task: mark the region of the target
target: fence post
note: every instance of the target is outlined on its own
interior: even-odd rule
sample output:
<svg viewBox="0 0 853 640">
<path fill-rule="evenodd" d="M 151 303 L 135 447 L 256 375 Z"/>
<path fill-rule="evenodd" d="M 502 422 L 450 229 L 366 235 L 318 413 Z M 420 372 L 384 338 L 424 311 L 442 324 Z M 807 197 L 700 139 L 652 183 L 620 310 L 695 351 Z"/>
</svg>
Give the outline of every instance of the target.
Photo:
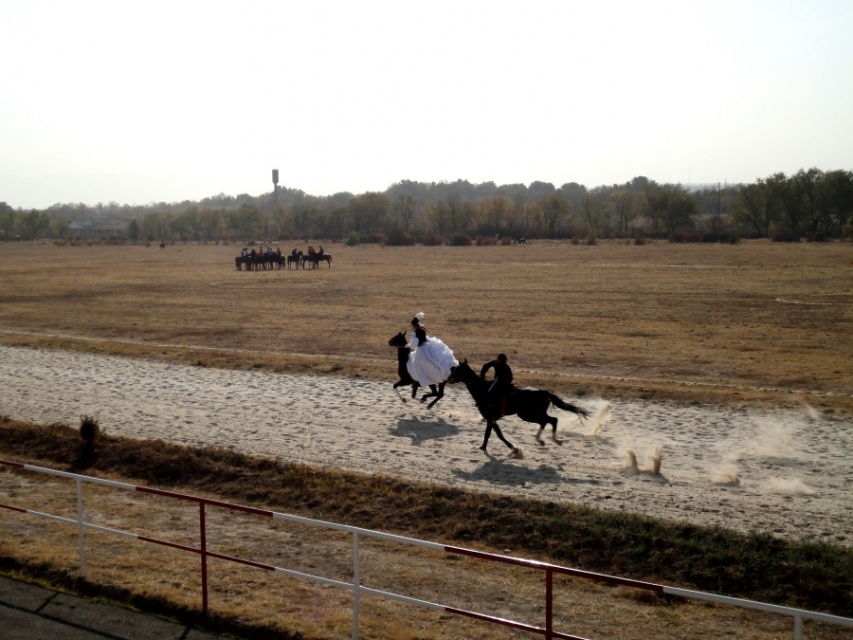
<svg viewBox="0 0 853 640">
<path fill-rule="evenodd" d="M 207 572 L 206 534 L 205 509 L 205 503 L 202 499 L 199 503 L 200 531 L 200 547 L 202 591 L 202 607 L 205 615 L 208 611 L 208 595 Z"/>
<path fill-rule="evenodd" d="M 351 636 L 352 640 L 358 640 L 359 620 L 360 584 L 360 564 L 359 541 L 358 531 L 353 531 L 353 611 L 352 632 Z"/>
<path fill-rule="evenodd" d="M 85 577 L 86 573 L 85 540 L 84 511 L 84 507 L 82 485 L 82 479 L 78 477 L 76 480 L 77 502 L 78 538 L 78 550 L 79 564 L 81 577 Z"/>
<path fill-rule="evenodd" d="M 794 634 L 795 640 L 802 640 L 803 634 L 803 619 L 801 615 L 795 615 L 795 627 Z"/>
<path fill-rule="evenodd" d="M 546 640 L 552 640 L 553 636 L 553 571 L 549 565 L 545 570 L 546 586 L 546 594 L 545 613 L 546 617 L 545 628 L 545 636 Z"/>
</svg>

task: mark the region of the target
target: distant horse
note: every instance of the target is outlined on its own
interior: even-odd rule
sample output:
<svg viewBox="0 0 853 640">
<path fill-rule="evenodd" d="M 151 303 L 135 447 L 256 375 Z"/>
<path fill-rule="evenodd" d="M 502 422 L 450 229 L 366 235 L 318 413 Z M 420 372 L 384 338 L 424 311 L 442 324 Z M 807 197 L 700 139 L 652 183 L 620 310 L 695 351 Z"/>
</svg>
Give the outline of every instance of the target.
<svg viewBox="0 0 853 640">
<path fill-rule="evenodd" d="M 249 256 L 237 256 L 235 259 L 235 264 L 236 270 L 241 271 L 244 264 L 247 270 L 251 270 L 252 264 L 252 258 Z"/>
<path fill-rule="evenodd" d="M 480 449 L 485 451 L 492 431 L 510 448 L 516 457 L 521 457 L 521 451 L 505 438 L 497 423 L 504 416 L 517 414 L 524 421 L 539 424 L 539 430 L 536 435 L 537 444 L 544 445 L 541 435 L 546 425 L 550 424 L 552 428 L 552 440 L 559 445 L 563 443 L 556 437 L 557 418 L 548 415 L 547 411 L 551 404 L 566 411 L 570 411 L 585 418 L 589 415 L 589 411 L 566 402 L 551 392 L 538 389 L 522 389 L 516 388 L 503 400 L 502 405 L 497 410 L 488 408 L 488 382 L 482 379 L 464 360 L 457 367 L 453 367 L 448 381 L 452 383 L 461 382 L 465 384 L 482 416 L 487 422 L 485 437 Z"/>
<path fill-rule="evenodd" d="M 285 262 L 285 257 L 277 253 L 274 253 L 269 256 L 269 260 L 271 265 L 273 269 L 280 270 L 284 266 Z"/>
<path fill-rule="evenodd" d="M 289 254 L 287 257 L 287 266 L 289 270 L 295 263 L 295 268 L 299 268 L 302 262 L 303 256 L 302 251 L 300 250 L 295 254 L 297 255 Z"/>
<path fill-rule="evenodd" d="M 412 400 L 416 397 L 417 391 L 421 384 L 412 377 L 408 369 L 408 362 L 411 350 L 407 343 L 405 332 L 399 332 L 389 340 L 389 346 L 397 347 L 398 357 L 398 375 L 400 379 L 393 385 L 393 389 L 400 395 L 398 388 L 404 386 L 412 386 Z M 433 384 L 429 385 L 430 393 L 424 394 L 421 398 L 421 403 L 425 402 L 428 398 L 435 398 L 428 404 L 427 409 L 431 408 L 443 397 L 446 381 L 438 384 Z M 401 399 L 405 400 L 401 395 Z"/>
<path fill-rule="evenodd" d="M 527 244 L 526 238 L 522 237 L 522 238 L 515 239 L 512 243 L 513 245 L 526 246 Z"/>
<path fill-rule="evenodd" d="M 304 255 L 303 262 L 303 268 L 307 268 L 306 265 L 307 263 L 311 263 L 311 268 L 317 268 L 320 261 L 326 261 L 330 269 L 331 265 L 331 261 L 332 259 L 330 254 L 324 254 L 310 253 Z"/>
</svg>

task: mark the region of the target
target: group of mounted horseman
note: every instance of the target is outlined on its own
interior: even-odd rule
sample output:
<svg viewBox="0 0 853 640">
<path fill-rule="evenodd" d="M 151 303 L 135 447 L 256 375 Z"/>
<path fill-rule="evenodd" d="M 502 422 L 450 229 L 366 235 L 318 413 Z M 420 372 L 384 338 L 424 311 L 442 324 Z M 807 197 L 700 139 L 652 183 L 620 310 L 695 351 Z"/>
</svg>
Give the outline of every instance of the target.
<svg viewBox="0 0 853 640">
<path fill-rule="evenodd" d="M 312 245 L 305 253 L 295 247 L 290 254 L 284 255 L 279 247 L 274 250 L 270 247 L 261 250 L 243 248 L 241 255 L 235 258 L 235 267 L 237 271 L 244 270 L 251 271 L 286 268 L 291 269 L 300 269 L 317 268 L 320 262 L 326 262 L 330 269 L 332 259 L 331 255 L 325 252 L 321 245 L 317 251 Z"/>
</svg>

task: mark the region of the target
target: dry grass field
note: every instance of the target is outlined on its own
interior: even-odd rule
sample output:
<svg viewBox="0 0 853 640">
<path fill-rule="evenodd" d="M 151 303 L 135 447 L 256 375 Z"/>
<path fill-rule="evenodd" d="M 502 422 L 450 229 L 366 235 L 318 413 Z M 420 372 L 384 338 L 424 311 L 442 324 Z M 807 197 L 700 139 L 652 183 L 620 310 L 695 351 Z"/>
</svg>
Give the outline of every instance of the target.
<svg viewBox="0 0 853 640">
<path fill-rule="evenodd" d="M 525 247 L 394 247 L 326 245 L 333 265 L 315 270 L 239 272 L 233 267 L 238 246 L 58 246 L 52 243 L 0 244 L 0 344 L 142 357 L 216 367 L 302 372 L 393 381 L 396 377 L 395 353 L 386 343 L 418 310 L 426 312 L 426 326 L 454 349 L 457 356 L 478 365 L 502 351 L 508 354 L 518 382 L 573 396 L 640 398 L 728 406 L 794 407 L 806 403 L 828 417 L 853 415 L 853 246 L 840 243 L 784 245 L 757 241 L 731 245 L 624 244 L 574 245 L 568 242 L 535 242 Z M 717 606 L 646 599 L 631 590 L 591 585 L 573 579 L 560 586 L 561 627 L 591 638 L 629 639 L 646 637 L 711 639 L 723 636 L 763 639 L 790 637 L 788 620 Z M 377 582 L 399 585 L 426 599 L 486 599 L 504 615 L 539 623 L 542 586 L 540 576 L 510 576 L 498 569 L 486 577 L 460 558 L 442 559 L 376 544 L 367 548 L 365 568 Z M 223 579 L 215 568 L 213 594 L 217 614 L 285 637 L 294 630 L 310 638 L 347 637 L 351 603 L 336 590 L 249 573 Z M 93 554 L 89 575 L 94 582 L 195 611 L 199 607 L 194 559 L 93 536 L 89 543 L 109 552 Z M 218 519 L 227 553 L 248 547 L 261 560 L 347 579 L 341 541 L 290 530 L 232 535 L 232 521 Z M 528 637 L 431 612 L 372 600 L 366 604 L 363 637 L 391 639 Z M 90 506 L 100 524 L 164 531 L 192 544 L 186 514 L 167 511 L 138 498 L 93 491 Z M 0 542 L 1 555 L 19 558 L 27 568 L 45 564 L 72 573 L 75 563 L 71 531 L 61 526 L 40 528 L 45 537 L 34 545 L 28 520 L 8 519 L 13 534 Z M 42 481 L 3 472 L 0 485 L 12 498 L 35 501 L 34 508 L 68 510 L 74 506 L 62 487 L 47 492 Z M 152 464 L 134 448 L 141 444 L 109 438 L 98 454 L 106 461 L 108 445 L 116 460 L 137 459 L 141 473 Z M 251 480 L 234 487 L 229 499 L 270 507 Z M 396 484 L 365 500 L 388 502 L 385 513 L 399 512 L 406 493 Z M 59 460 L 77 445 L 45 437 L 44 460 Z M 849 630 L 808 624 L 807 638 L 850 638 Z M 207 470 L 187 492 L 220 491 Z M 427 504 L 430 489 L 411 485 L 414 504 Z M 344 519 L 378 517 L 363 502 Z M 121 478 L 118 470 L 93 464 L 85 470 Z M 304 566 L 303 546 L 312 544 L 316 566 Z M 329 478 L 332 488 L 374 480 Z M 345 496 L 319 504 L 345 512 Z M 481 509 L 492 500 L 481 496 L 460 499 Z M 666 529 L 638 523 L 668 544 Z M 187 453 L 173 452 L 172 466 L 187 463 Z M 414 520 L 407 534 L 430 537 Z M 260 470 L 247 467 L 247 477 L 260 477 Z M 546 547 L 533 552 L 547 561 Z M 164 575 L 163 562 L 176 570 Z M 614 527 L 608 519 L 597 531 Z"/>
<path fill-rule="evenodd" d="M 519 382 L 565 393 L 726 404 L 789 406 L 805 402 L 823 412 L 849 414 L 853 408 L 853 247 L 849 244 L 782 244 L 749 240 L 736 245 L 687 245 L 653 242 L 639 246 L 618 242 L 587 246 L 541 241 L 522 247 L 396 247 L 327 245 L 333 264 L 315 270 L 238 272 L 233 268 L 239 246 L 58 246 L 52 243 L 0 245 L 0 342 L 9 345 L 28 345 L 180 360 L 200 365 L 334 374 L 382 379 L 395 378 L 394 356 L 386 341 L 418 311 L 425 311 L 427 327 L 475 365 L 507 352 Z"/>
</svg>

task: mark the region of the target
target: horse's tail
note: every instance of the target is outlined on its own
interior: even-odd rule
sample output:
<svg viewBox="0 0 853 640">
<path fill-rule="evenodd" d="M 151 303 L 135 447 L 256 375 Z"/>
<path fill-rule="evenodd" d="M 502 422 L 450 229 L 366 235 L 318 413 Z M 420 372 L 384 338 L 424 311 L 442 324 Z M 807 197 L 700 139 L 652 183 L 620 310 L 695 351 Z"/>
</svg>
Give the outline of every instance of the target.
<svg viewBox="0 0 853 640">
<path fill-rule="evenodd" d="M 562 399 L 558 396 L 550 392 L 546 392 L 552 404 L 557 407 L 563 410 L 572 412 L 583 417 L 587 417 L 591 414 L 587 410 L 567 402 Z"/>
</svg>

